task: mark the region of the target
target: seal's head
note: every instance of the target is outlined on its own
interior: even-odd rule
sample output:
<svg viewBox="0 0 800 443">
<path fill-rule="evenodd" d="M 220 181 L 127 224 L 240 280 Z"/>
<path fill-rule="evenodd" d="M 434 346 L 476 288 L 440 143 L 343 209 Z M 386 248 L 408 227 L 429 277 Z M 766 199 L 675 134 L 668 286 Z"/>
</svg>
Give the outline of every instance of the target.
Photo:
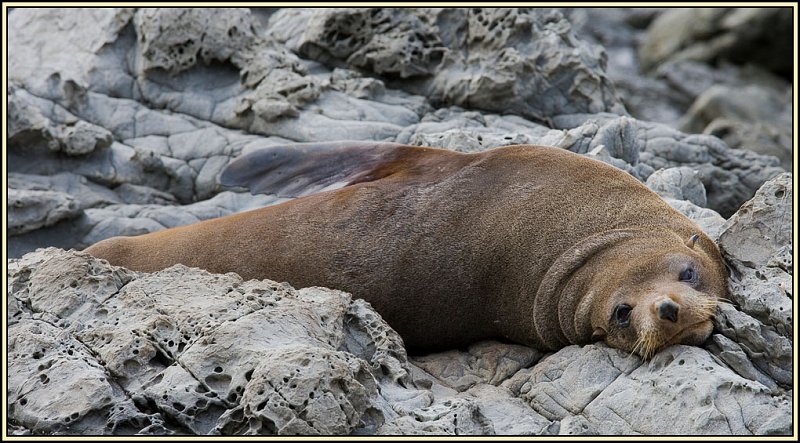
<svg viewBox="0 0 800 443">
<path fill-rule="evenodd" d="M 608 267 L 613 273 L 602 278 L 598 297 L 599 304 L 592 317 L 593 339 L 603 339 L 611 346 L 638 354 L 645 358 L 650 358 L 661 349 L 674 344 L 701 345 L 710 335 L 713 328 L 712 318 L 719 300 L 725 296 L 727 288 L 726 274 L 718 249 L 711 239 L 703 235 L 692 235 L 682 241 L 674 234 L 654 243 L 653 238 L 638 242 L 634 239 L 621 250 L 606 258 L 613 261 Z"/>
</svg>

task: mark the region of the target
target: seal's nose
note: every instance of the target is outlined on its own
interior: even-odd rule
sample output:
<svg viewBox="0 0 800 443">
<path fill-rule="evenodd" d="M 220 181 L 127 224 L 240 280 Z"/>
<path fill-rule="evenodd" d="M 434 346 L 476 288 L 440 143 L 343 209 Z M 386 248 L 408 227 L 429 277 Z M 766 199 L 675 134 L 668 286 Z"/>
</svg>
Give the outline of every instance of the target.
<svg viewBox="0 0 800 443">
<path fill-rule="evenodd" d="M 679 307 L 674 301 L 670 300 L 664 300 L 658 307 L 658 314 L 661 319 L 669 320 L 673 322 L 677 322 Z"/>
</svg>

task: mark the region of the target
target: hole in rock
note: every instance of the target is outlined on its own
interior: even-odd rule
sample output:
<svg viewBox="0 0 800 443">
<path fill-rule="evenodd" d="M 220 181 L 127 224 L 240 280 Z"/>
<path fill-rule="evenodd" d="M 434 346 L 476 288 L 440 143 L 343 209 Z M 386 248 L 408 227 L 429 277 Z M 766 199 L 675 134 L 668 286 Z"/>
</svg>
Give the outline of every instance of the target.
<svg viewBox="0 0 800 443">
<path fill-rule="evenodd" d="M 171 359 L 165 355 L 161 352 L 157 351 L 155 355 L 149 362 L 150 365 L 156 366 L 167 367 L 171 365 L 172 363 Z"/>
<path fill-rule="evenodd" d="M 223 374 L 211 374 L 205 378 L 205 384 L 215 391 L 226 392 L 231 381 L 231 377 L 227 375 Z"/>
</svg>

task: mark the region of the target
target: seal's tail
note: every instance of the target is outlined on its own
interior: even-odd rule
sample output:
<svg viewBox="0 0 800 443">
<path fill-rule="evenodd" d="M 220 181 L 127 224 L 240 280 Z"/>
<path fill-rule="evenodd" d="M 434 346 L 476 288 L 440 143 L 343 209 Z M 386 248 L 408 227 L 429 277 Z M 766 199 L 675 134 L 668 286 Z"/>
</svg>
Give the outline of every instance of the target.
<svg viewBox="0 0 800 443">
<path fill-rule="evenodd" d="M 358 183 L 377 180 L 393 175 L 401 174 L 406 177 L 435 171 L 440 174 L 445 169 L 453 169 L 463 167 L 463 161 L 457 161 L 468 155 L 442 149 L 425 148 L 386 142 L 341 141 L 321 143 L 303 143 L 272 146 L 249 153 L 236 159 L 227 166 L 220 177 L 221 185 L 233 187 L 238 186 L 248 188 L 252 194 L 272 194 L 282 197 L 298 197 L 340 188 Z"/>
</svg>

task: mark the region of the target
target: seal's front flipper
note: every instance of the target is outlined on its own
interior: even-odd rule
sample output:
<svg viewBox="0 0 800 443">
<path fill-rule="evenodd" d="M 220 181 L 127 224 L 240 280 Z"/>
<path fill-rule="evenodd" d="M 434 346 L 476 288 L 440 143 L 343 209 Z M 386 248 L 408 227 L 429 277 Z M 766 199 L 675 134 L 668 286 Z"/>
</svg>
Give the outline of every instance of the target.
<svg viewBox="0 0 800 443">
<path fill-rule="evenodd" d="M 238 158 L 229 164 L 220 176 L 221 185 L 230 186 L 239 186 L 248 188 L 252 194 L 272 194 L 282 197 L 297 197 L 340 188 L 357 183 L 377 180 L 395 174 L 412 175 L 445 168 L 462 167 L 463 161 L 453 161 L 466 155 L 442 149 L 427 148 L 384 142 L 342 141 L 322 143 L 303 143 L 273 146 L 258 150 Z"/>
</svg>

